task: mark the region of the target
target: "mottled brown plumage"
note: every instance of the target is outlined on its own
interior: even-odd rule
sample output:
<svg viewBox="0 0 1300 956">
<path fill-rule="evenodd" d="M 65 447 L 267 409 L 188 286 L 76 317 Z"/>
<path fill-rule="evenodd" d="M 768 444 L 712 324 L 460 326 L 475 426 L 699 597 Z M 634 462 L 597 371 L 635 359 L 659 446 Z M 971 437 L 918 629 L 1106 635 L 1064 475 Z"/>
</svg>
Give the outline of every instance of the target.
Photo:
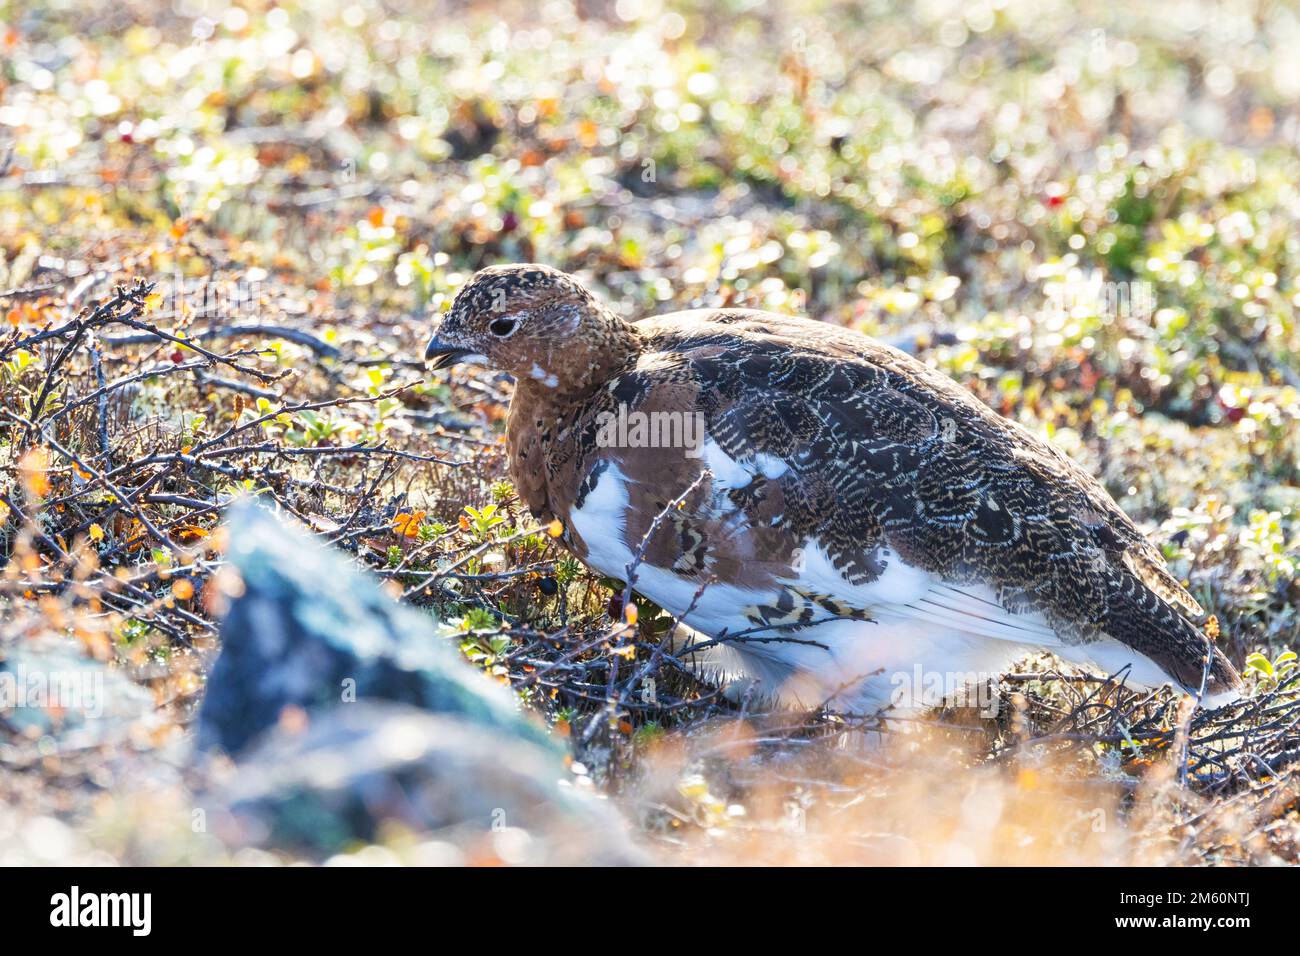
<svg viewBox="0 0 1300 956">
<path fill-rule="evenodd" d="M 1200 687 L 1207 642 L 1191 619 L 1202 610 L 1166 569 L 1159 554 L 1095 480 L 1054 448 L 993 412 L 952 381 L 904 353 L 847 330 L 809 320 L 745 310 L 693 311 L 624 322 L 564 273 L 532 265 L 483 270 L 462 290 L 430 346 L 430 356 L 478 357 L 519 381 L 507 424 L 512 476 L 523 500 L 537 515 L 563 521 L 568 545 L 581 557 L 616 577 L 667 504 L 695 483 L 695 488 L 649 540 L 636 587 L 677 614 L 688 610 L 685 593 L 712 593 L 685 620 L 713 637 L 765 626 L 830 635 L 822 622 L 839 621 L 829 671 L 810 648 L 769 644 L 744 648 L 744 656 L 770 681 L 790 683 L 774 692 L 808 703 L 820 692 L 843 699 L 832 678 L 881 657 L 884 668 L 909 662 L 904 645 L 925 621 L 944 639 L 934 646 L 965 652 L 979 640 L 1002 651 L 1045 646 L 1073 660 L 1115 662 L 1124 647 L 1187 690 Z M 620 415 L 702 425 L 693 446 L 685 425 L 669 445 L 626 433 L 611 444 L 603 428 Z M 1232 692 L 1241 683 L 1230 663 L 1215 650 L 1210 661 L 1208 693 Z M 863 698 L 880 701 L 880 687 Z"/>
</svg>

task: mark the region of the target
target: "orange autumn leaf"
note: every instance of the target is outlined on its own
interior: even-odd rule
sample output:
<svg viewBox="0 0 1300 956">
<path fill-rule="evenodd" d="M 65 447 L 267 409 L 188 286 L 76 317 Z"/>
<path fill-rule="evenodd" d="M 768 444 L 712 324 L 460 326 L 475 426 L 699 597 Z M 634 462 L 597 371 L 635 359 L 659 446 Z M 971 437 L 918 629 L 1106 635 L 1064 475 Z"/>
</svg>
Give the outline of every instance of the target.
<svg viewBox="0 0 1300 956">
<path fill-rule="evenodd" d="M 192 524 L 188 524 L 181 527 L 177 532 L 178 536 L 184 541 L 191 541 L 203 539 L 208 537 L 210 533 L 207 529 Z"/>
<path fill-rule="evenodd" d="M 398 534 L 412 539 L 418 535 L 420 526 L 426 515 L 426 511 L 414 511 L 416 512 L 398 514 L 393 524 L 393 528 Z"/>
<path fill-rule="evenodd" d="M 43 447 L 36 447 L 27 452 L 19 462 L 19 470 L 24 486 L 33 497 L 46 497 L 52 489 L 48 474 L 50 459 L 48 450 Z"/>
<path fill-rule="evenodd" d="M 188 578 L 179 578 L 172 585 L 171 592 L 174 597 L 179 600 L 188 600 L 192 598 L 194 594 L 194 587 Z"/>
<path fill-rule="evenodd" d="M 137 519 L 132 519 L 129 530 L 126 543 L 126 547 L 128 551 L 134 551 L 139 549 L 145 542 L 145 532 L 141 522 Z"/>
</svg>

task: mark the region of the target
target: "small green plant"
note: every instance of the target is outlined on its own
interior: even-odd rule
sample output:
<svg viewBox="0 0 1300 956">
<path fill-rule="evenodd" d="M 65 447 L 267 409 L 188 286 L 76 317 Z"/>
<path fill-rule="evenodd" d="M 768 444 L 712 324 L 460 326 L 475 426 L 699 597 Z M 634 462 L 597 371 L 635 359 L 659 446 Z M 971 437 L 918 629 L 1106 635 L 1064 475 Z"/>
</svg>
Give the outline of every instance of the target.
<svg viewBox="0 0 1300 956">
<path fill-rule="evenodd" d="M 656 721 L 650 721 L 638 728 L 633 735 L 633 741 L 636 746 L 641 747 L 651 744 L 664 736 L 666 733 L 665 729 Z"/>
<path fill-rule="evenodd" d="M 191 446 L 198 443 L 201 439 L 207 423 L 207 415 L 184 412 L 182 416 L 183 421 L 182 446 Z"/>
<path fill-rule="evenodd" d="M 582 570 L 582 566 L 577 559 L 568 554 L 556 561 L 555 570 L 555 575 L 557 582 L 561 587 L 565 587 L 577 579 Z"/>
<path fill-rule="evenodd" d="M 421 542 L 426 542 L 447 534 L 448 528 L 441 522 L 434 521 L 421 524 L 418 530 L 418 537 Z"/>
<path fill-rule="evenodd" d="M 1264 568 L 1265 573 L 1271 584 L 1280 580 L 1289 581 L 1297 575 L 1297 565 L 1294 553 L 1288 546 L 1281 516 L 1278 512 L 1253 509 L 1250 513 L 1248 526 L 1242 532 L 1241 543 L 1244 548 L 1257 556 Z"/>
<path fill-rule="evenodd" d="M 495 615 L 483 608 L 468 608 L 461 619 L 459 626 L 462 631 L 492 630 L 498 626 L 498 621 Z"/>
<path fill-rule="evenodd" d="M 1245 659 L 1245 673 L 1256 677 L 1257 683 L 1262 690 L 1276 689 L 1297 667 L 1297 653 L 1286 649 L 1271 661 L 1263 653 L 1253 653 Z"/>
<path fill-rule="evenodd" d="M 303 427 L 290 430 L 286 435 L 286 439 L 298 446 L 318 446 L 348 429 L 349 425 L 344 421 L 325 417 L 310 410 L 303 410 L 298 415 Z"/>
<path fill-rule="evenodd" d="M 118 626 L 117 635 L 119 642 L 124 645 L 131 645 L 141 640 L 147 636 L 151 629 L 149 624 L 135 618 L 128 618 Z"/>
<path fill-rule="evenodd" d="M 492 528 L 505 522 L 505 518 L 498 513 L 498 505 L 490 504 L 478 509 L 467 505 L 464 512 L 469 516 L 471 529 L 477 538 L 483 540 L 487 538 Z"/>
</svg>

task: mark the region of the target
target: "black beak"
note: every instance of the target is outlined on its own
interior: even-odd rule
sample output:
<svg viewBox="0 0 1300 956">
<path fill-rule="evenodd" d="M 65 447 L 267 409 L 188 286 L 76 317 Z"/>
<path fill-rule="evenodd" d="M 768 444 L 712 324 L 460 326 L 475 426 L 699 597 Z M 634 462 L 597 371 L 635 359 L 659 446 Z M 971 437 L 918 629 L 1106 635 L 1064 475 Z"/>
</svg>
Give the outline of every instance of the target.
<svg viewBox="0 0 1300 956">
<path fill-rule="evenodd" d="M 448 368 L 472 354 L 472 350 L 448 344 L 442 341 L 435 335 L 427 344 L 424 356 L 426 362 L 432 362 L 432 370 L 438 370 Z"/>
</svg>

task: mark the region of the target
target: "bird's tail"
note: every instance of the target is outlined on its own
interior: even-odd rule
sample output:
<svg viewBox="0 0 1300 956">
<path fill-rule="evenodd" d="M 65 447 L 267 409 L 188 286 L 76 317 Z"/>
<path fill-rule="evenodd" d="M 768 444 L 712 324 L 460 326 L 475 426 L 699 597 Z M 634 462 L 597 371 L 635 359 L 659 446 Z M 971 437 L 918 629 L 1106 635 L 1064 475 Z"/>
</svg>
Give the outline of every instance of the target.
<svg viewBox="0 0 1300 956">
<path fill-rule="evenodd" d="M 1240 698 L 1243 688 L 1240 674 L 1223 653 L 1214 644 L 1215 633 L 1210 629 L 1203 630 L 1132 575 L 1125 574 L 1124 586 L 1117 590 L 1102 616 L 1101 625 L 1106 634 L 1151 661 L 1167 678 L 1190 694 L 1200 694 L 1205 706 L 1217 707 Z"/>
</svg>

